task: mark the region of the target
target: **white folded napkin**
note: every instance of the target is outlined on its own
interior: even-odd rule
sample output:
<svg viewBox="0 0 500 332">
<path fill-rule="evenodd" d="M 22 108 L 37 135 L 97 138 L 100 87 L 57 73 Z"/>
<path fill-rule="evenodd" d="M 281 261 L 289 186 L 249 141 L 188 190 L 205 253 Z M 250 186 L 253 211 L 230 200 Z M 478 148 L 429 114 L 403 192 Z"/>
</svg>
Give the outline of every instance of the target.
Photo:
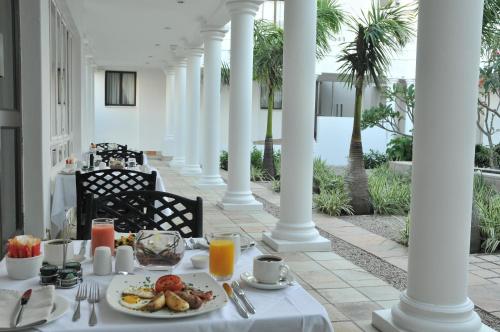
<svg viewBox="0 0 500 332">
<path fill-rule="evenodd" d="M 200 249 L 205 250 L 209 248 L 209 244 L 207 242 L 205 238 L 185 238 L 185 249 L 188 250 Z"/>
<path fill-rule="evenodd" d="M 55 296 L 55 287 L 52 285 L 33 288 L 31 297 L 28 302 L 24 307 L 22 317 L 19 326 L 24 326 L 48 319 L 53 308 Z M 20 300 L 23 292 L 5 289 L 0 289 L 0 308 L 2 308 L 2 313 L 0 316 L 0 328 L 7 328 L 11 327 L 20 309 Z"/>
</svg>

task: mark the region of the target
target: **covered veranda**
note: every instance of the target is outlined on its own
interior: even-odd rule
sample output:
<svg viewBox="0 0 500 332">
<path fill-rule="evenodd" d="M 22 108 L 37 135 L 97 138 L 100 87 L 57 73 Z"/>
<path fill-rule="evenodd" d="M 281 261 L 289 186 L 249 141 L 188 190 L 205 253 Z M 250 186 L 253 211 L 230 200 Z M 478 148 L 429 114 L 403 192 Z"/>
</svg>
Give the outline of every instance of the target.
<svg viewBox="0 0 500 332">
<path fill-rule="evenodd" d="M 414 162 L 412 180 L 411 236 L 408 257 L 408 288 L 401 292 L 383 280 L 332 252 L 332 237 L 320 230 L 323 222 L 313 217 L 312 189 L 314 113 L 315 96 L 316 0 L 286 0 L 284 9 L 283 108 L 281 186 L 279 213 L 270 214 L 269 202 L 256 193 L 250 179 L 253 23 L 262 0 L 230 0 L 149 2 L 142 9 L 146 12 L 138 24 L 117 20 L 108 25 L 105 17 L 139 9 L 133 1 L 55 1 L 61 12 L 72 20 L 66 24 L 80 36 L 73 41 L 77 51 L 72 56 L 74 102 L 80 106 L 71 119 L 74 129 L 72 144 L 74 154 L 82 154 L 95 138 L 95 114 L 95 72 L 107 68 L 123 70 L 149 62 L 162 69 L 166 79 L 164 94 L 167 106 L 162 116 L 166 129 L 160 142 L 166 158 L 151 161 L 165 181 L 167 191 L 190 197 L 199 196 L 204 199 L 204 226 L 207 231 L 243 231 L 256 239 L 261 252 L 278 253 L 285 257 L 300 283 L 328 310 L 336 331 L 349 330 L 478 332 L 494 331 L 481 321 L 468 294 L 469 242 L 471 220 L 475 114 L 469 112 L 477 103 L 482 9 L 482 1 L 424 0 L 419 1 L 416 82 L 418 89 L 414 139 Z M 20 80 L 23 118 L 24 232 L 42 236 L 50 225 L 50 179 L 57 170 L 50 167 L 51 135 L 50 119 L 49 30 L 39 26 L 47 22 L 49 1 L 31 2 L 19 0 L 20 22 L 21 73 Z M 230 31 L 230 79 L 228 131 L 229 166 L 227 174 L 220 171 L 221 46 L 224 36 Z M 165 36 L 149 31 L 148 14 L 153 22 L 166 21 L 156 29 L 169 31 Z M 141 41 L 125 48 L 129 40 Z M 110 132 L 117 124 L 107 123 Z M 39 180 L 28 183 L 28 176 Z M 143 136 L 150 129 L 142 128 Z M 353 310 L 354 303 L 363 303 Z"/>
</svg>

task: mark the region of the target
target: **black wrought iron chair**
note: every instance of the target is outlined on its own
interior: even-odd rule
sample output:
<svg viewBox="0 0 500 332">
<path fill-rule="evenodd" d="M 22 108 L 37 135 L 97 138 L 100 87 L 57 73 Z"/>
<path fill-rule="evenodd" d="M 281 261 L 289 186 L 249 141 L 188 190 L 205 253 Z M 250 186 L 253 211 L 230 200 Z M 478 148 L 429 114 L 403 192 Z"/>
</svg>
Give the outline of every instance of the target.
<svg viewBox="0 0 500 332">
<path fill-rule="evenodd" d="M 116 193 L 141 190 L 155 190 L 157 174 L 156 172 L 146 173 L 130 170 L 117 170 L 107 169 L 105 170 L 92 171 L 86 173 L 76 172 L 77 214 L 77 239 L 89 239 L 91 226 L 87 221 L 86 215 L 88 214 L 90 206 L 90 199 Z"/>
<path fill-rule="evenodd" d="M 101 151 L 97 151 L 96 154 L 100 156 L 101 156 L 103 162 L 104 162 L 109 165 L 109 160 L 112 158 L 121 158 L 125 159 L 134 158 L 139 165 L 143 165 L 144 161 L 144 156 L 142 151 L 122 150 L 103 150 Z"/>
<path fill-rule="evenodd" d="M 172 230 L 178 231 L 182 237 L 203 237 L 203 205 L 202 198 L 198 197 L 194 200 L 166 192 L 154 191 L 129 191 L 99 197 L 91 200 L 91 207 L 89 215 L 89 221 L 94 218 L 115 218 L 115 231 L 120 232 L 137 232 L 143 229 Z"/>
<path fill-rule="evenodd" d="M 97 142 L 96 147 L 98 150 L 115 150 L 113 149 L 120 150 L 128 150 L 127 145 L 123 145 L 115 143 L 98 143 Z"/>
</svg>

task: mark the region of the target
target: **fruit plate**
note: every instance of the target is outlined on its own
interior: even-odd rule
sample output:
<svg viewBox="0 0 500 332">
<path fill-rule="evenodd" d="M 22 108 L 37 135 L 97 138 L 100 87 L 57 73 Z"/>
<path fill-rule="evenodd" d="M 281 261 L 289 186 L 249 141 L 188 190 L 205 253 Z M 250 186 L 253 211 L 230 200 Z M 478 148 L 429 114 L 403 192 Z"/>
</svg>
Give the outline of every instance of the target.
<svg viewBox="0 0 500 332">
<path fill-rule="evenodd" d="M 145 283 L 150 283 L 154 284 L 158 278 L 144 275 L 118 275 L 114 277 L 108 287 L 106 294 L 106 299 L 109 304 L 114 310 L 130 315 L 142 317 L 167 319 L 188 317 L 205 314 L 212 311 L 220 309 L 229 301 L 222 287 L 207 273 L 203 273 L 178 274 L 182 279 L 184 283 L 203 291 L 212 291 L 214 298 L 210 301 L 205 303 L 199 308 L 194 310 L 190 309 L 184 312 L 173 312 L 166 308 L 153 312 L 142 311 L 126 308 L 120 304 L 121 292 L 128 287 L 143 287 Z"/>
</svg>

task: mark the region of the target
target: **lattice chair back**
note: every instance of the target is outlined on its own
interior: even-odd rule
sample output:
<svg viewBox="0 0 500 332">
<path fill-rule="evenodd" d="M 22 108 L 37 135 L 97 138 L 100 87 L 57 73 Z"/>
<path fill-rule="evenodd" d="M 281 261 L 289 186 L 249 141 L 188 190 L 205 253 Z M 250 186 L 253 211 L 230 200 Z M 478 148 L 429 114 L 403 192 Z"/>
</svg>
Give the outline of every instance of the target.
<svg viewBox="0 0 500 332">
<path fill-rule="evenodd" d="M 138 165 L 143 165 L 144 160 L 142 151 L 122 150 L 103 150 L 101 151 L 96 151 L 97 155 L 101 156 L 103 162 L 104 162 L 109 165 L 109 160 L 112 158 L 122 158 L 124 159 L 135 158 Z"/>
<path fill-rule="evenodd" d="M 155 190 L 157 174 L 155 171 L 149 173 L 145 173 L 137 171 L 124 169 L 122 170 L 107 169 L 83 173 L 76 171 L 77 207 L 77 239 L 86 239 L 90 238 L 90 230 L 91 226 L 87 221 L 86 214 L 88 214 L 90 205 L 90 199 L 111 194 L 130 191 L 145 190 Z"/>
<path fill-rule="evenodd" d="M 91 205 L 91 218 L 115 218 L 115 231 L 120 232 L 137 232 L 143 229 L 172 230 L 178 231 L 182 237 L 203 237 L 203 205 L 202 198 L 198 197 L 194 200 L 166 192 L 154 191 L 131 191 L 108 195 L 93 199 Z"/>
<path fill-rule="evenodd" d="M 98 143 L 97 142 L 96 147 L 98 150 L 128 150 L 127 145 L 123 145 L 115 143 Z"/>
</svg>

